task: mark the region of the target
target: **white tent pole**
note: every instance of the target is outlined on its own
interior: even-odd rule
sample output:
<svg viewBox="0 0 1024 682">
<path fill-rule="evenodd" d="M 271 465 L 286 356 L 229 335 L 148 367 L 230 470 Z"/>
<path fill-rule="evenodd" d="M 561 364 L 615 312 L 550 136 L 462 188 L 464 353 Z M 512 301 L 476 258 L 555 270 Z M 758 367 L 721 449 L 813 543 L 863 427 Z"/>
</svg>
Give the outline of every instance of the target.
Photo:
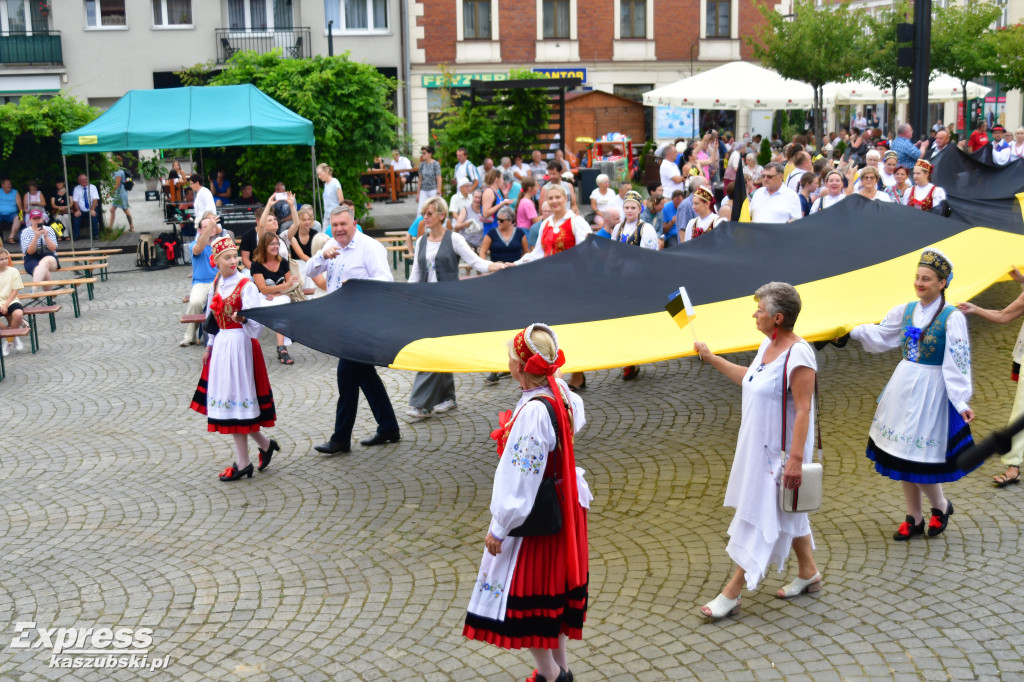
<svg viewBox="0 0 1024 682">
<path fill-rule="evenodd" d="M 313 196 L 312 199 L 312 204 L 314 212 L 314 216 L 319 215 L 322 208 L 319 204 L 318 199 L 319 190 L 316 171 L 315 144 L 311 146 L 312 183 Z"/>
<path fill-rule="evenodd" d="M 72 195 L 70 186 L 68 183 L 68 177 L 66 161 L 66 155 L 62 154 L 63 177 L 64 177 L 66 192 L 66 199 L 68 211 L 69 224 L 73 222 L 71 207 Z M 70 232 L 71 244 L 71 253 L 75 254 L 75 247 L 73 229 L 73 223 L 67 228 Z"/>
</svg>

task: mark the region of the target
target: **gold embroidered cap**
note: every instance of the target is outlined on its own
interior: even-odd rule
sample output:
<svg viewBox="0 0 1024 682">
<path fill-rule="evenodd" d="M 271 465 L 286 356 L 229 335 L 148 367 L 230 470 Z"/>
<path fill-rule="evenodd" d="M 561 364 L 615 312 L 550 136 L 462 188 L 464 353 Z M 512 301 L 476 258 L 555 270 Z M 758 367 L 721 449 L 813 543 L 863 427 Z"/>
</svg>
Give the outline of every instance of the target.
<svg viewBox="0 0 1024 682">
<path fill-rule="evenodd" d="M 947 280 L 947 285 L 952 276 L 953 266 L 947 257 L 939 251 L 935 249 L 926 249 L 922 254 L 918 265 L 932 269 L 942 279 Z"/>
<path fill-rule="evenodd" d="M 715 204 L 715 198 L 713 194 L 710 189 L 702 185 L 695 190 L 694 191 L 694 195 L 699 197 L 703 199 L 709 203 L 713 205 Z"/>
<path fill-rule="evenodd" d="M 639 192 L 634 191 L 630 190 L 624 197 L 623 202 L 632 201 L 636 203 L 639 207 L 643 208 L 643 202 L 642 197 Z"/>
</svg>

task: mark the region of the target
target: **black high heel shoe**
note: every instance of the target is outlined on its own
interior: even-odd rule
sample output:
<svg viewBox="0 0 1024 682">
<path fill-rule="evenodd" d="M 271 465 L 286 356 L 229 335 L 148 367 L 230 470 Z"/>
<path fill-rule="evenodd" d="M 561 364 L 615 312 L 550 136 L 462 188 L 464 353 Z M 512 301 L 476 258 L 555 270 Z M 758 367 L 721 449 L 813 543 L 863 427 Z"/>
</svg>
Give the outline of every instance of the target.
<svg viewBox="0 0 1024 682">
<path fill-rule="evenodd" d="M 274 451 L 280 451 L 280 448 L 276 440 L 270 439 L 268 446 L 266 451 L 258 448 L 259 452 L 259 465 L 257 470 L 261 472 L 270 464 Z"/>
<path fill-rule="evenodd" d="M 222 472 L 219 476 L 219 480 L 225 482 L 237 480 L 246 477 L 251 478 L 253 474 L 253 466 L 251 462 L 245 469 L 239 470 L 236 464 L 233 464 Z"/>
</svg>

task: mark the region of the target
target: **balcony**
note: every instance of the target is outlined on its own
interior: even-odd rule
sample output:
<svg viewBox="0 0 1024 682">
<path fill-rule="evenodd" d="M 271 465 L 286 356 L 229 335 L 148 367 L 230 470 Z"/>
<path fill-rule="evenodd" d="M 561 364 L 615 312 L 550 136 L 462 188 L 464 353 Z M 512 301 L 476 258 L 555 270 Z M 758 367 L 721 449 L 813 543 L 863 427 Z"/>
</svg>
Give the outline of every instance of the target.
<svg viewBox="0 0 1024 682">
<path fill-rule="evenodd" d="M 264 55 L 275 49 L 280 49 L 284 58 L 311 58 L 310 27 L 293 27 L 268 29 L 250 28 L 215 28 L 215 37 L 217 44 L 217 63 L 225 63 L 235 52 L 250 50 Z"/>
<path fill-rule="evenodd" d="M 21 31 L 0 31 L 0 64 L 32 64 L 63 65 L 61 36 L 59 31 L 49 31 L 45 33 L 28 33 Z"/>
</svg>

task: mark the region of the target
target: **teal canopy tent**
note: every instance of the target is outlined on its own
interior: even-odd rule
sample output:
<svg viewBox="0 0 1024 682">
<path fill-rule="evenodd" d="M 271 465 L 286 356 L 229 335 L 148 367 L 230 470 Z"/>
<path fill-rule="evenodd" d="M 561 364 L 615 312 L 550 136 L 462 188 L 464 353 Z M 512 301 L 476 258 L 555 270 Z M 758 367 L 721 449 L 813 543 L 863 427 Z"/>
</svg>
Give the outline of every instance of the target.
<svg viewBox="0 0 1024 682">
<path fill-rule="evenodd" d="M 131 90 L 98 118 L 85 126 L 61 136 L 62 154 L 67 155 L 126 150 L 267 145 L 310 145 L 314 171 L 313 182 L 316 188 L 314 135 L 312 122 L 294 113 L 252 85 L 189 87 L 151 90 Z"/>
</svg>

